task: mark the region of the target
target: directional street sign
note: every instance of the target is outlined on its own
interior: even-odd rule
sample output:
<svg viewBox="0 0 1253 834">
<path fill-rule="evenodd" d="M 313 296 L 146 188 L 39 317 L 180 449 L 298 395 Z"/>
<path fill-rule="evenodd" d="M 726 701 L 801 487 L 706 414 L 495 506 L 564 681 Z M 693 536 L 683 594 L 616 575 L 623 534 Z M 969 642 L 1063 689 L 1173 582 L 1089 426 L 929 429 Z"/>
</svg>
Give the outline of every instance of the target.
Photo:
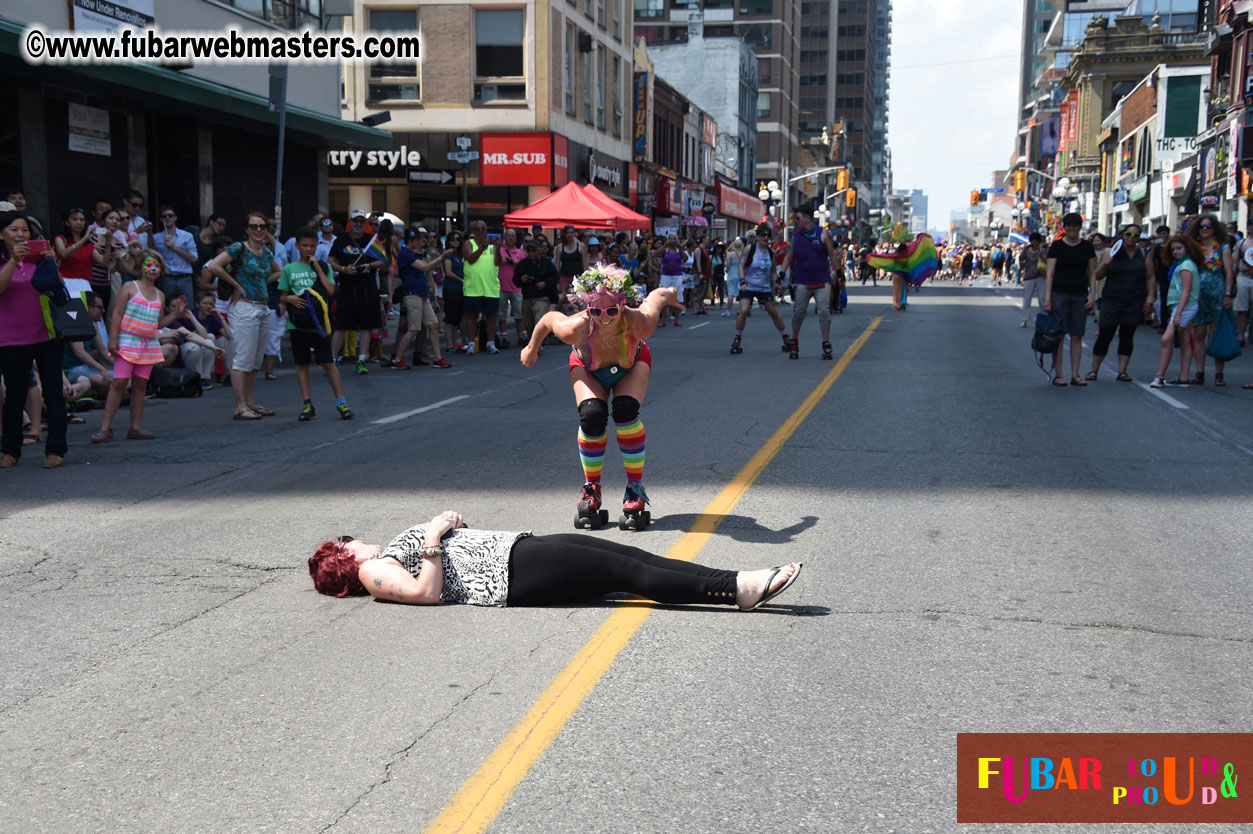
<svg viewBox="0 0 1253 834">
<path fill-rule="evenodd" d="M 411 183 L 425 183 L 448 184 L 454 181 L 456 176 L 454 171 L 446 169 L 432 170 L 428 170 L 408 169 L 407 180 Z"/>
<path fill-rule="evenodd" d="M 996 188 L 984 188 L 979 191 L 984 194 L 996 194 L 1005 193 L 1005 188 L 1001 187 Z"/>
<path fill-rule="evenodd" d="M 460 136 L 455 140 L 458 147 L 463 151 L 468 150 L 472 143 L 471 137 L 464 136 Z"/>
<path fill-rule="evenodd" d="M 479 152 L 475 151 L 460 151 L 458 152 L 449 152 L 447 155 L 448 160 L 457 162 L 463 164 L 479 159 Z"/>
</svg>

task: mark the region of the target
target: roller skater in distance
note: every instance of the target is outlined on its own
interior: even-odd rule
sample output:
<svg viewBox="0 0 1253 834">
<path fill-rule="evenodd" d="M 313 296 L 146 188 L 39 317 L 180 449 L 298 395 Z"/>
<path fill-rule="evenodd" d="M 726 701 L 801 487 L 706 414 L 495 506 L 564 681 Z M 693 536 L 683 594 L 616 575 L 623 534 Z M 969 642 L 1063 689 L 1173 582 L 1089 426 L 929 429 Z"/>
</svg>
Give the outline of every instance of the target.
<svg viewBox="0 0 1253 834">
<path fill-rule="evenodd" d="M 593 529 L 607 522 L 607 511 L 601 509 L 601 475 L 607 440 L 607 424 L 611 414 L 629 485 L 621 522 L 633 525 L 621 529 L 644 529 L 650 517 L 644 509 L 646 498 L 641 484 L 645 454 L 645 432 L 639 413 L 651 373 L 651 353 L 645 339 L 651 336 L 663 311 L 668 307 L 683 308 L 673 287 L 657 288 L 644 299 L 624 268 L 600 263 L 575 278 L 570 289 L 570 298 L 585 308 L 570 317 L 556 311 L 545 314 L 536 324 L 519 358 L 528 367 L 535 363 L 541 344 L 550 333 L 571 347 L 569 374 L 579 414 L 578 448 L 585 481 L 574 525 L 581 529 Z"/>
<path fill-rule="evenodd" d="M 578 505 L 574 525 L 576 529 L 596 529 L 608 523 L 608 512 L 601 505 L 601 488 L 599 483 L 589 483 L 584 484 Z"/>
<path fill-rule="evenodd" d="M 750 231 L 748 242 L 739 258 L 739 270 L 742 276 L 738 298 L 739 308 L 731 350 L 731 354 L 736 355 L 743 353 L 742 336 L 753 300 L 757 301 L 770 317 L 782 340 L 782 351 L 790 350 L 790 339 L 783 320 L 778 311 L 773 293 L 773 255 L 770 249 L 771 228 L 768 223 L 761 223 L 755 233 Z"/>
<path fill-rule="evenodd" d="M 649 526 L 651 519 L 651 513 L 644 508 L 648 502 L 647 496 L 642 483 L 638 481 L 629 481 L 626 487 L 623 501 L 622 512 L 618 522 L 619 530 L 640 531 L 644 530 Z"/>
</svg>

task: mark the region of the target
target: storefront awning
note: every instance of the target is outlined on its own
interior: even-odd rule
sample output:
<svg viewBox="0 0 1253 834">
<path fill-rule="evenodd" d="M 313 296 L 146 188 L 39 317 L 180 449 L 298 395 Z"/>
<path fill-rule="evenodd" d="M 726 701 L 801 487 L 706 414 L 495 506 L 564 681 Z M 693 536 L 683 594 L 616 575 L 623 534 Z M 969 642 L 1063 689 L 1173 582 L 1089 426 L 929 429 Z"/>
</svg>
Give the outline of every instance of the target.
<svg viewBox="0 0 1253 834">
<path fill-rule="evenodd" d="M 0 18 L 0 73 L 27 78 L 101 96 L 130 96 L 164 113 L 179 113 L 263 133 L 277 132 L 278 114 L 270 112 L 266 97 L 233 89 L 165 67 L 141 64 L 115 65 L 31 65 L 22 60 L 19 39 L 24 27 Z M 390 132 L 347 121 L 308 109 L 288 105 L 286 128 L 291 138 L 317 146 L 346 144 L 369 148 L 391 148 L 393 136 Z"/>
</svg>

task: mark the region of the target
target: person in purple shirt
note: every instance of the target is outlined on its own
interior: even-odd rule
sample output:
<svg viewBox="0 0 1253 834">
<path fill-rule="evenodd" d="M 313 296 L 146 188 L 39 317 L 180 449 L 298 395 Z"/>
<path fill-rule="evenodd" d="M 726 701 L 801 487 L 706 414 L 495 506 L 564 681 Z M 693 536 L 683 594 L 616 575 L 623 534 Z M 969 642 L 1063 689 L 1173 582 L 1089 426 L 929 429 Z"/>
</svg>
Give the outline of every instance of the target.
<svg viewBox="0 0 1253 834">
<path fill-rule="evenodd" d="M 32 365 L 37 365 L 48 416 L 44 469 L 61 467 L 67 450 L 68 413 L 62 383 L 62 342 L 51 336 L 45 323 L 38 292 L 32 284 L 37 270 L 56 272 L 52 248 L 45 248 L 41 257 L 31 243 L 31 230 L 26 217 L 19 211 L 0 212 L 0 374 L 7 392 L 2 413 L 3 438 L 0 442 L 0 468 L 14 467 L 22 453 L 22 413 Z M 32 422 L 38 420 L 39 414 L 32 414 Z"/>
</svg>

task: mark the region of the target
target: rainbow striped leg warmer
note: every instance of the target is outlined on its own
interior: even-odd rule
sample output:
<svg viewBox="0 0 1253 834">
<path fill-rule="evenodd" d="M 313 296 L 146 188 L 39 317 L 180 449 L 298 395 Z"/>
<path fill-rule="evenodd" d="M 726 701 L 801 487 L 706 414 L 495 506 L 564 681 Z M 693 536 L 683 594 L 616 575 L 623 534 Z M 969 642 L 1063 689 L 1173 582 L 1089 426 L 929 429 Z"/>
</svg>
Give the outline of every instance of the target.
<svg viewBox="0 0 1253 834">
<path fill-rule="evenodd" d="M 645 458 L 645 430 L 641 420 L 637 418 L 628 423 L 615 422 L 616 436 L 626 471 L 628 483 L 635 482 L 641 482 Z"/>
<path fill-rule="evenodd" d="M 600 484 L 603 465 L 603 459 L 607 444 L 607 433 L 603 433 L 598 437 L 587 437 L 580 427 L 578 434 L 578 441 L 579 453 L 586 483 Z"/>
</svg>

